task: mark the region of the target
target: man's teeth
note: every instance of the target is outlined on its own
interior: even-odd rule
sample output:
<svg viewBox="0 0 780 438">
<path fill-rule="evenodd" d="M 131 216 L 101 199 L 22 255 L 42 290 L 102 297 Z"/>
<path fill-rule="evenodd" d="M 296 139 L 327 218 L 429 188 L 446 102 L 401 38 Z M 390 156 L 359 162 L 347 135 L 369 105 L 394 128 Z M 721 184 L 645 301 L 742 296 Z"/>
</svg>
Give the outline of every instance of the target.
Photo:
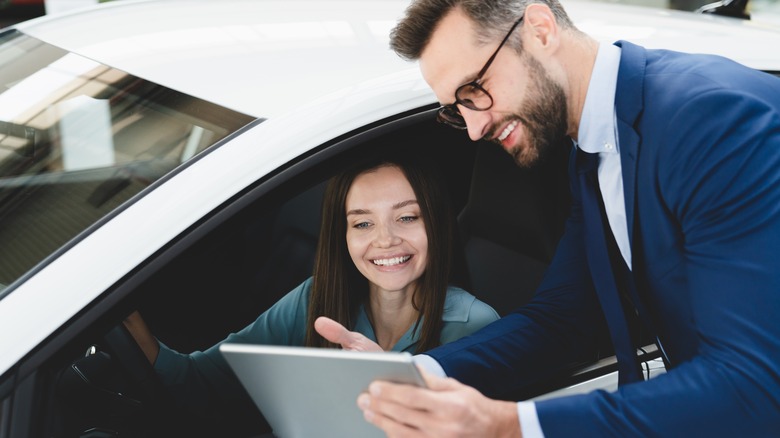
<svg viewBox="0 0 780 438">
<path fill-rule="evenodd" d="M 409 260 L 412 256 L 404 256 L 400 257 L 396 257 L 387 259 L 379 259 L 373 260 L 373 264 L 381 266 L 392 266 L 400 264 L 405 262 Z"/>
<path fill-rule="evenodd" d="M 507 138 L 516 127 L 519 121 L 515 121 L 511 123 L 502 131 L 497 140 L 502 141 Z"/>
</svg>

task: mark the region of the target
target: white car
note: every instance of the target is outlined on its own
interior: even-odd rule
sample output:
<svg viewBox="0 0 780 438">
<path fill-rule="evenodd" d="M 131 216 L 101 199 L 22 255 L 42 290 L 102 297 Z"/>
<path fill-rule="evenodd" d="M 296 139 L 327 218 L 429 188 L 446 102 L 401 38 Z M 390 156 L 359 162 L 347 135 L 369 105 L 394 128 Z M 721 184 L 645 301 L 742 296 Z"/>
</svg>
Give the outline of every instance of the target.
<svg viewBox="0 0 780 438">
<path fill-rule="evenodd" d="M 356 158 L 391 148 L 439 157 L 460 213 L 466 268 L 460 272 L 469 290 L 504 314 L 528 299 L 552 254 L 567 210 L 566 151 L 537 170 L 519 170 L 497 146 L 471 142 L 465 134 L 434 122 L 438 103 L 414 64 L 403 61 L 388 49 L 388 35 L 408 0 L 296 0 L 144 1 L 124 0 L 26 22 L 0 31 L 0 437 L 188 435 L 200 431 L 197 419 L 173 416 L 158 402 L 153 374 L 120 323 L 127 314 L 139 308 L 157 337 L 181 352 L 206 348 L 244 326 L 310 274 L 317 239 L 322 182 Z M 718 16 L 563 0 L 578 27 L 605 42 L 624 39 L 649 47 L 722 54 L 761 71 L 780 72 L 780 31 L 770 25 Z M 589 363 L 568 364 L 567 372 L 530 388 L 513 388 L 506 398 L 521 399 L 616 386 L 615 363 L 607 350 Z M 266 433 L 256 411 L 235 415 L 253 420 L 220 425 L 216 436 Z M 648 367 L 657 365 L 652 347 L 647 348 Z"/>
</svg>

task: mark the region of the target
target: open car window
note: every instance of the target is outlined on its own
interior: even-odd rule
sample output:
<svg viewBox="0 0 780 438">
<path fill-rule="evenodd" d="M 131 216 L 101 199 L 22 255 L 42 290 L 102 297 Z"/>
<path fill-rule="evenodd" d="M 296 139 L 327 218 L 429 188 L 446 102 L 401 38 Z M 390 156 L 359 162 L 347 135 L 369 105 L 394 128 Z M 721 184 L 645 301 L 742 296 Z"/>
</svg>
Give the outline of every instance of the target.
<svg viewBox="0 0 780 438">
<path fill-rule="evenodd" d="M 171 394 L 161 385 L 146 358 L 121 324 L 125 316 L 138 309 L 157 340 L 183 354 L 204 350 L 251 323 L 279 299 L 311 275 L 318 238 L 323 188 L 328 178 L 356 162 L 391 148 L 397 152 L 440 161 L 443 172 L 442 184 L 449 189 L 461 233 L 453 280 L 504 315 L 530 299 L 550 258 L 568 212 L 567 147 L 563 147 L 541 169 L 521 169 L 496 145 L 472 142 L 460 132 L 434 122 L 435 109 L 423 108 L 328 142 L 267 174 L 203 217 L 110 288 L 24 361 L 16 379 L 21 382 L 14 390 L 13 419 L 26 419 L 16 424 L 31 431 L 20 436 L 72 436 L 95 430 L 128 430 L 143 436 L 256 436 L 270 431 L 263 415 L 251 401 L 237 399 L 209 411 L 209 416 L 192 415 L 188 409 L 170 400 Z M 615 371 L 614 362 L 597 362 L 612 353 L 606 347 L 585 363 L 571 363 L 562 374 L 504 394 L 505 399 L 522 400 L 587 380 L 597 380 Z M 569 378 L 569 370 L 592 364 L 586 371 Z M 199 165 L 215 156 L 205 154 Z"/>
<path fill-rule="evenodd" d="M 63 50 L 15 31 L 0 33 L 0 246 L 5 251 L 0 261 L 0 298 L 4 289 L 70 240 L 163 176 L 253 120 L 250 116 L 192 97 Z"/>
</svg>

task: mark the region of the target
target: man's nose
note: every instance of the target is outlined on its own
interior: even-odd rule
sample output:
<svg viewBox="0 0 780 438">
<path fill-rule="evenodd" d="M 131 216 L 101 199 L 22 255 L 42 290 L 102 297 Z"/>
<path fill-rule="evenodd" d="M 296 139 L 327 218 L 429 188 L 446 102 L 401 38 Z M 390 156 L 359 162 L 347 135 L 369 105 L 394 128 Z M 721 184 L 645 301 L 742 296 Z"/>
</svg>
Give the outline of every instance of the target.
<svg viewBox="0 0 780 438">
<path fill-rule="evenodd" d="M 483 139 L 490 129 L 490 120 L 491 120 L 489 111 L 478 111 L 469 109 L 459 105 L 460 112 L 466 123 L 468 135 L 472 141 L 477 141 Z"/>
</svg>

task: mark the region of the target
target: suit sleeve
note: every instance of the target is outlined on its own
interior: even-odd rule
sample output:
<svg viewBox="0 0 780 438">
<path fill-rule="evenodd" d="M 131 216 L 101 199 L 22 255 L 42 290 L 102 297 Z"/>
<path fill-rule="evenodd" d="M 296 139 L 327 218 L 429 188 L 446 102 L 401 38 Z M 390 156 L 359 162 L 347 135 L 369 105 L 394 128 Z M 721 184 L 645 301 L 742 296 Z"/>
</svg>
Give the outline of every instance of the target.
<svg viewBox="0 0 780 438">
<path fill-rule="evenodd" d="M 700 95 L 680 106 L 677 114 L 671 114 L 658 176 L 659 189 L 671 214 L 678 222 L 682 238 L 686 280 L 698 348 L 692 358 L 650 381 L 626 385 L 613 393 L 600 392 L 539 402 L 537 410 L 545 435 L 549 437 L 578 435 L 585 429 L 593 436 L 772 436 L 780 431 L 780 308 L 780 125 L 777 105 L 735 92 L 712 91 Z"/>
</svg>

